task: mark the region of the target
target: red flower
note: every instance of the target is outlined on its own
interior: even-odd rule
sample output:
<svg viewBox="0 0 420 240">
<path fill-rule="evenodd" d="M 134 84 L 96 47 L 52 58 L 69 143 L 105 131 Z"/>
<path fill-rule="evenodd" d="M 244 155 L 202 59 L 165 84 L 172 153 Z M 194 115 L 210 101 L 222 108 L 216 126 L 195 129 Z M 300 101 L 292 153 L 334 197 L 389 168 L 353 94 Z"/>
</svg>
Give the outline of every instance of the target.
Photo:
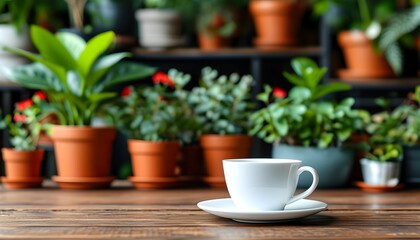
<svg viewBox="0 0 420 240">
<path fill-rule="evenodd" d="M 284 89 L 278 88 L 277 87 L 273 89 L 272 93 L 275 98 L 279 98 L 283 99 L 283 98 L 287 97 L 287 93 L 283 90 Z"/>
<path fill-rule="evenodd" d="M 41 102 L 42 101 L 46 99 L 46 95 L 45 92 L 41 91 L 38 91 L 34 93 L 34 97 L 38 98 Z"/>
<path fill-rule="evenodd" d="M 17 109 L 20 111 L 22 111 L 29 107 L 33 105 L 33 103 L 32 99 L 28 99 L 17 103 Z"/>
<path fill-rule="evenodd" d="M 124 87 L 121 93 L 121 96 L 126 97 L 128 97 L 131 93 L 131 88 L 127 86 L 128 87 Z"/>
<path fill-rule="evenodd" d="M 166 74 L 162 72 L 158 72 L 154 74 L 152 78 L 154 84 L 158 84 L 160 83 L 164 85 L 166 85 L 172 88 L 175 88 L 175 84 L 173 80 Z"/>
<path fill-rule="evenodd" d="M 25 115 L 17 114 L 15 114 L 13 118 L 14 121 L 17 122 L 26 122 L 27 119 Z"/>
</svg>

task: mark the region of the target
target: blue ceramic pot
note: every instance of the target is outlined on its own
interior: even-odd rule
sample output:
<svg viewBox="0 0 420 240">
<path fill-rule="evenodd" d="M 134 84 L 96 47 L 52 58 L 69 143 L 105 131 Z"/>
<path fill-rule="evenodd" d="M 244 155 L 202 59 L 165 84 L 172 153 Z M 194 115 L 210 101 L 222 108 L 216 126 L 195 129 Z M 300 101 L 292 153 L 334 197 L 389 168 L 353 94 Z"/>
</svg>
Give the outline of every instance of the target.
<svg viewBox="0 0 420 240">
<path fill-rule="evenodd" d="M 272 157 L 277 158 L 296 159 L 302 161 L 302 166 L 310 166 L 316 169 L 319 175 L 319 181 L 318 188 L 336 188 L 348 186 L 351 172 L 354 160 L 354 150 L 350 148 L 330 148 L 322 149 L 311 147 L 292 146 L 279 144 L 273 144 Z M 301 174 L 298 185 L 299 188 L 306 188 L 310 186 L 312 182 L 312 176 L 308 173 L 305 172 Z"/>
</svg>

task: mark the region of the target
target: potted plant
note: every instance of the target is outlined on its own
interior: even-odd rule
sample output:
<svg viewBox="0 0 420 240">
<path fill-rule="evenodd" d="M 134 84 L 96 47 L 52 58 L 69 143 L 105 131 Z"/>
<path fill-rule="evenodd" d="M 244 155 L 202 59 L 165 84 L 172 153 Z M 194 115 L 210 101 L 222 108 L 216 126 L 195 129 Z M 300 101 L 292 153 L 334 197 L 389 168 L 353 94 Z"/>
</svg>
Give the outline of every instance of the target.
<svg viewBox="0 0 420 240">
<path fill-rule="evenodd" d="M 253 127 L 250 133 L 273 145 L 272 158 L 289 158 L 302 160 L 304 165 L 312 166 L 318 171 L 320 178 L 319 187 L 344 187 L 348 182 L 353 162 L 354 149 L 346 146 L 346 142 L 355 131 L 361 127 L 368 115 L 365 111 L 351 109 L 355 101 L 352 97 L 337 102 L 325 98 L 329 94 L 349 90 L 351 86 L 338 82 L 323 84 L 319 83 L 327 70 L 324 66 L 320 69 L 314 61 L 308 58 L 295 58 L 290 62 L 296 74 L 284 72 L 284 77 L 295 86 L 287 94 L 283 89 L 265 86 L 264 92 L 258 95 L 258 99 L 266 105 L 251 116 Z M 309 175 L 302 175 L 299 181 L 299 187 L 309 187 L 312 181 Z"/>
<path fill-rule="evenodd" d="M 130 154 L 133 171 L 134 176 L 129 178 L 136 188 L 164 188 L 174 186 L 178 181 L 178 177 L 176 171 L 178 157 L 180 153 L 180 139 L 181 127 L 189 120 L 183 113 L 181 106 L 181 102 L 177 95 L 189 81 L 190 77 L 173 69 L 168 74 L 161 72 L 156 73 L 153 77 L 153 83 L 151 86 L 129 87 L 124 89 L 122 98 L 113 106 L 107 111 L 113 112 L 117 125 L 128 136 L 128 150 Z"/>
<path fill-rule="evenodd" d="M 45 101 L 45 94 L 42 92 L 36 92 L 32 98 L 16 103 L 13 118 L 11 115 L 7 115 L 0 123 L 0 128 L 7 128 L 8 132 L 11 136 L 11 142 L 12 148 L 2 147 L 2 156 L 5 163 L 6 171 L 6 177 L 2 177 L 2 181 L 6 187 L 11 189 L 22 188 L 40 187 L 42 183 L 43 179 L 40 175 L 41 165 L 44 155 L 44 150 L 37 147 L 39 137 L 42 127 L 39 118 L 41 111 L 39 107 L 40 102 Z"/>
<path fill-rule="evenodd" d="M 253 42 L 258 48 L 267 48 L 296 45 L 298 42 L 298 32 L 306 4 L 305 1 L 299 0 L 250 0 L 249 8 L 254 21 L 255 29 L 257 35 Z"/>
<path fill-rule="evenodd" d="M 37 1 L 17 0 L 0 0 L 0 36 L 3 36 L 0 40 L 0 64 L 4 66 L 13 67 L 27 63 L 26 59 L 15 56 L 1 49 L 3 46 L 7 46 L 30 50 L 33 48 L 30 40 L 28 24 L 34 23 L 36 20 L 33 16 L 37 15 L 41 12 L 40 8 L 45 4 L 44 0 Z M 1 80 L 6 80 L 5 76 L 1 75 Z"/>
<path fill-rule="evenodd" d="M 253 78 L 249 75 L 245 75 L 241 77 L 236 73 L 229 75 L 219 75 L 217 71 L 209 67 L 202 69 L 201 79 L 199 85 L 193 88 L 188 101 L 192 107 L 194 115 L 196 115 L 199 123 L 201 127 L 200 132 L 200 143 L 203 153 L 207 175 L 203 180 L 212 187 L 226 187 L 224 177 L 222 166 L 222 160 L 230 158 L 240 158 L 249 157 L 250 153 L 252 140 L 248 133 L 250 125 L 249 116 L 252 112 L 254 107 L 250 97 L 250 93 L 253 82 Z"/>
<path fill-rule="evenodd" d="M 314 8 L 316 13 L 322 15 L 328 12 L 333 15 L 327 18 L 334 22 L 329 22 L 339 31 L 337 36 L 339 44 L 342 50 L 347 68 L 339 70 L 338 74 L 340 78 L 361 79 L 370 79 L 391 77 L 401 73 L 401 53 L 395 51 L 395 46 L 396 42 L 392 42 L 387 48 L 380 51 L 377 44 L 378 40 L 383 32 L 383 28 L 387 26 L 390 22 L 391 16 L 397 11 L 397 5 L 396 1 L 383 1 L 361 0 L 357 1 L 347 0 L 340 1 L 336 0 L 320 0 L 315 1 Z"/>
<path fill-rule="evenodd" d="M 200 1 L 200 10 L 197 16 L 197 25 L 198 41 L 200 49 L 207 51 L 217 50 L 223 48 L 228 47 L 232 38 L 236 31 L 238 27 L 235 22 L 234 15 L 234 8 L 231 1 L 219 0 L 214 0 L 212 1 Z"/>
<path fill-rule="evenodd" d="M 406 114 L 406 119 L 398 127 L 400 135 L 400 142 L 403 146 L 404 152 L 402 175 L 404 183 L 410 186 L 414 186 L 416 187 L 420 186 L 420 175 L 418 170 L 420 166 L 420 162 L 418 157 L 420 153 L 420 86 L 415 87 L 415 91 L 409 94 L 408 99 L 405 103 L 397 107 L 396 111 L 402 111 Z"/>
<path fill-rule="evenodd" d="M 371 143 L 370 148 L 365 157 L 360 160 L 362 171 L 363 180 L 363 184 L 359 183 L 358 182 L 358 186 L 367 191 L 371 191 L 378 192 L 397 187 L 399 183 L 402 155 L 403 157 L 403 150 L 401 145 L 388 143 L 379 144 L 375 144 Z"/>
<path fill-rule="evenodd" d="M 413 93 L 409 93 L 408 98 L 398 106 L 391 110 L 388 101 L 377 101 L 385 110 L 381 112 L 377 113 L 372 116 L 372 121 L 368 126 L 367 131 L 371 135 L 369 142 L 378 143 L 383 143 L 401 145 L 403 148 L 402 171 L 401 176 L 405 184 L 412 186 L 419 186 L 419 174 L 417 170 L 420 165 L 418 157 L 420 153 L 420 113 L 419 108 L 420 104 L 420 88 L 418 85 Z"/>
<path fill-rule="evenodd" d="M 138 23 L 139 31 L 139 44 L 144 47 L 148 48 L 157 49 L 167 48 L 181 46 L 185 44 L 186 40 L 183 34 L 183 19 L 181 13 L 191 14 L 189 8 L 193 6 L 190 0 L 144 0 L 144 8 L 139 9 L 135 12 Z"/>
<path fill-rule="evenodd" d="M 113 179 L 110 175 L 110 156 L 112 143 L 115 136 L 115 128 L 111 126 L 99 127 L 91 126 L 93 119 L 104 104 L 118 97 L 116 85 L 150 76 L 155 70 L 149 67 L 137 63 L 120 60 L 130 55 L 126 52 L 105 54 L 115 40 L 114 32 L 107 32 L 97 35 L 87 43 L 77 35 L 70 33 L 61 33 L 53 34 L 37 26 L 31 26 L 31 35 L 33 43 L 39 51 L 39 55 L 16 48 L 5 48 L 6 50 L 28 58 L 36 63 L 5 70 L 6 75 L 12 80 L 27 88 L 44 90 L 51 101 L 43 107 L 43 114 L 54 113 L 58 118 L 60 125 L 53 125 L 51 136 L 53 140 L 58 170 L 58 176 L 53 178 L 63 188 L 91 188 L 108 186 Z"/>
</svg>

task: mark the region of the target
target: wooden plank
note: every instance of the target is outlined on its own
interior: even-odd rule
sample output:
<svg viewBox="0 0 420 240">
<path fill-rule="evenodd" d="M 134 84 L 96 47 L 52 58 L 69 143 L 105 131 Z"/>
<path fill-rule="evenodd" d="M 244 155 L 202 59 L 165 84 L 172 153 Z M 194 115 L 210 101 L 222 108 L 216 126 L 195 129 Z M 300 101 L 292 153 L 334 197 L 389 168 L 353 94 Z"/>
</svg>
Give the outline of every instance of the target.
<svg viewBox="0 0 420 240">
<path fill-rule="evenodd" d="M 326 202 L 330 205 L 327 210 L 315 215 L 296 221 L 271 224 L 245 224 L 214 216 L 198 209 L 196 203 L 203 200 L 228 197 L 227 189 L 206 189 L 138 190 L 123 188 L 89 191 L 66 191 L 53 188 L 14 191 L 2 190 L 0 194 L 0 238 L 17 239 L 29 238 L 34 239 L 81 239 L 129 239 L 136 238 L 159 239 L 352 239 L 420 239 L 420 190 L 414 189 L 378 194 L 365 193 L 357 189 L 317 190 L 310 198 Z"/>
</svg>

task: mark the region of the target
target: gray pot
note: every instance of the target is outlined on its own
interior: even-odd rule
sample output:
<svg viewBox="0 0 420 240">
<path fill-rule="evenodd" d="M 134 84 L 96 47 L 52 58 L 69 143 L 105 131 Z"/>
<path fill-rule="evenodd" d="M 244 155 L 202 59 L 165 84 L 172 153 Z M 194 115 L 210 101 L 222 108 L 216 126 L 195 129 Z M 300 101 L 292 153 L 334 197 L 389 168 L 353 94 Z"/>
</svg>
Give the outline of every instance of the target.
<svg viewBox="0 0 420 240">
<path fill-rule="evenodd" d="M 149 48 L 153 48 L 157 49 L 173 47 L 179 46 L 183 44 L 185 40 L 182 36 L 182 25 L 181 16 L 178 12 L 171 10 L 147 9 L 141 9 L 136 11 L 136 18 L 138 22 L 139 32 L 139 44 L 144 47 Z"/>
<path fill-rule="evenodd" d="M 289 146 L 290 145 L 275 144 L 273 146 L 272 157 L 275 158 L 297 159 L 302 161 L 302 165 L 311 166 L 317 170 L 319 177 L 319 181 L 318 188 L 331 188 L 344 187 L 348 185 L 353 163 L 354 152 L 353 149 L 345 148 L 331 148 L 321 149 L 313 147 Z M 312 178 L 310 174 L 306 173 L 302 173 L 299 180 L 298 187 L 301 188 L 306 188 L 310 186 L 312 182 Z"/>
<path fill-rule="evenodd" d="M 408 185 L 413 186 L 420 187 L 420 148 L 419 146 L 415 146 L 411 147 L 408 146 L 404 147 L 404 154 L 403 167 L 402 176 L 404 179 L 404 183 Z"/>
<path fill-rule="evenodd" d="M 366 184 L 376 186 L 394 187 L 398 185 L 399 181 L 400 172 L 401 166 L 401 162 L 383 162 L 375 161 L 364 158 L 360 160 L 362 171 L 363 179 Z"/>
</svg>

